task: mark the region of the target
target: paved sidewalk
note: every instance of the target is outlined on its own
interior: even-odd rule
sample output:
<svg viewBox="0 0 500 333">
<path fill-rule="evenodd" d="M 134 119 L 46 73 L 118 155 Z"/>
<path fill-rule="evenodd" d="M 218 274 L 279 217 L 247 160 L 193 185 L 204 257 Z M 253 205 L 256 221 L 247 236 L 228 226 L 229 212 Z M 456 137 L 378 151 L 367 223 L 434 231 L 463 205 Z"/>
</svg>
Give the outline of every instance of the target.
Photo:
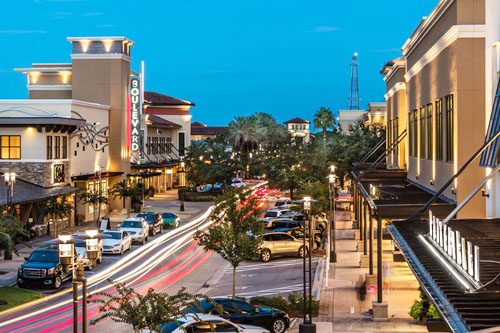
<svg viewBox="0 0 500 333">
<path fill-rule="evenodd" d="M 352 228 L 352 218 L 351 213 L 343 212 L 336 212 L 336 239 L 337 263 L 330 264 L 329 276 L 325 277 L 324 284 L 320 297 L 320 303 L 319 316 L 313 320 L 317 325 L 317 333 L 342 332 L 427 332 L 426 326 L 415 324 L 408 314 L 410 307 L 419 296 L 418 285 L 406 263 L 393 261 L 390 241 L 383 241 L 384 281 L 383 300 L 388 304 L 389 316 L 390 320 L 386 322 L 372 322 L 371 315 L 372 301 L 376 300 L 376 289 L 371 290 L 362 300 L 359 291 L 365 280 L 365 276 L 368 272 L 368 268 L 360 268 L 359 264 L 362 253 L 356 250 L 357 242 L 355 238 L 355 232 Z M 297 320 L 289 332 L 296 333 L 301 320 Z"/>
<path fill-rule="evenodd" d="M 208 208 L 213 203 L 209 202 L 185 202 L 185 211 L 180 213 L 180 202 L 177 198 L 177 190 L 170 190 L 164 193 L 157 194 L 152 198 L 145 201 L 144 211 L 170 211 L 175 213 L 181 218 L 181 222 L 190 220 L 197 215 Z M 44 235 L 36 238 L 24 245 L 18 246 L 18 255 L 13 254 L 13 260 L 3 260 L 3 253 L 0 253 L 0 287 L 5 286 L 11 286 L 16 284 L 17 274 L 17 269 L 24 261 L 24 257 L 29 256 L 32 251 L 37 248 L 43 246 L 45 242 L 52 238 L 48 235 Z M 63 232 L 68 232 L 72 233 L 80 230 L 93 229 L 97 228 L 94 221 L 80 223 L 80 226 L 71 226 L 60 231 Z M 111 227 L 114 228 L 126 218 L 128 214 L 110 214 Z M 138 213 L 130 213 L 131 218 Z"/>
</svg>

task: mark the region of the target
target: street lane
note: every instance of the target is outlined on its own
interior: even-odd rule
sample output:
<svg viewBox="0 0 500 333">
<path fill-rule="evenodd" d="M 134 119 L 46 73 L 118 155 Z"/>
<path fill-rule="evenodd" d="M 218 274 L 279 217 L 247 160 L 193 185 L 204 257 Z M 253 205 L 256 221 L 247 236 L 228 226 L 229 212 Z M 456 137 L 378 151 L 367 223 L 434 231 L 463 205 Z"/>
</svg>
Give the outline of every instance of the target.
<svg viewBox="0 0 500 333">
<path fill-rule="evenodd" d="M 213 254 L 209 252 L 205 252 L 194 243 L 192 236 L 197 229 L 206 227 L 209 223 L 210 210 L 205 212 L 193 220 L 154 239 L 137 250 L 126 255 L 101 271 L 86 275 L 88 280 L 89 295 L 99 291 L 107 291 L 113 288 L 108 279 L 119 282 L 124 282 L 140 291 L 146 291 L 150 286 L 158 290 L 165 290 L 197 268 Z M 0 315 L 0 332 L 69 332 L 72 328 L 72 302 L 70 288 L 49 296 L 41 302 L 25 307 L 13 312 L 8 312 Z M 96 316 L 98 312 L 97 305 L 88 304 L 88 320 Z M 100 331 L 99 325 L 90 328 L 94 331 Z"/>
</svg>

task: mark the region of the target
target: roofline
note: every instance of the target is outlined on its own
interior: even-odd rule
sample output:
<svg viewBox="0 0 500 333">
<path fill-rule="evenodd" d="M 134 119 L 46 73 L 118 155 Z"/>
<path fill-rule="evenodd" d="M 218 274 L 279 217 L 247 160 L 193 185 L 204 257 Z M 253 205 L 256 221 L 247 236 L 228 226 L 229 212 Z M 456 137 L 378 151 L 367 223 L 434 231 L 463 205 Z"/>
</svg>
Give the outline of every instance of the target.
<svg viewBox="0 0 500 333">
<path fill-rule="evenodd" d="M 102 104 L 73 99 L 0 99 L 0 105 L 5 102 L 10 103 L 17 103 L 20 105 L 18 106 L 25 105 L 38 104 L 42 103 L 53 104 L 65 104 L 69 103 L 77 105 L 82 106 L 92 107 L 106 110 L 110 110 L 110 106 Z"/>
<path fill-rule="evenodd" d="M 101 41 L 105 40 L 120 41 L 125 41 L 133 45 L 134 43 L 133 41 L 124 36 L 103 36 L 99 37 L 99 36 L 88 37 L 84 36 L 85 37 L 67 37 L 68 42 L 76 42 L 84 40 L 93 41 Z"/>
<path fill-rule="evenodd" d="M 72 71 L 72 67 L 33 67 L 29 68 L 14 68 L 14 71 L 21 73 L 38 72 L 70 72 Z"/>
</svg>

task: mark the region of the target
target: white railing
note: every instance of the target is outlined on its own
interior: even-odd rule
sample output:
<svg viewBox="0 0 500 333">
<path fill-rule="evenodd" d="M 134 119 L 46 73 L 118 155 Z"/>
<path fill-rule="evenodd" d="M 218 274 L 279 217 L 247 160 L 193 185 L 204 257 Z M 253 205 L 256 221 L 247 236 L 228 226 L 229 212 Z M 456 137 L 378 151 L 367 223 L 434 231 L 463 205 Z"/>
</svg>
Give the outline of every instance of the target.
<svg viewBox="0 0 500 333">
<path fill-rule="evenodd" d="M 480 281 L 480 269 L 479 265 L 480 261 L 480 247 L 472 244 L 472 242 L 461 236 L 460 231 L 454 230 L 434 215 L 429 210 L 429 232 L 428 237 L 434 245 L 463 275 L 476 282 L 476 286 Z"/>
</svg>

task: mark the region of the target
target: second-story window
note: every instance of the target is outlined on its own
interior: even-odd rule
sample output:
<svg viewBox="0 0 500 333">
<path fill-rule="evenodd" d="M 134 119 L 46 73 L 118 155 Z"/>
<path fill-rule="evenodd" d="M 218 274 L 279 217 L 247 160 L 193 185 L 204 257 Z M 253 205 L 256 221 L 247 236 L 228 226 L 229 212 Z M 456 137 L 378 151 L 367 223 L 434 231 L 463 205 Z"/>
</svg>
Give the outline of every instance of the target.
<svg viewBox="0 0 500 333">
<path fill-rule="evenodd" d="M 62 138 L 62 158 L 64 159 L 68 158 L 68 137 L 64 136 Z"/>
<path fill-rule="evenodd" d="M 419 142 L 420 146 L 420 158 L 425 158 L 426 156 L 426 148 L 425 139 L 427 131 L 426 130 L 426 108 L 421 106 L 420 111 L 420 119 L 419 117 L 420 125 L 420 132 L 419 130 L 420 140 Z"/>
<path fill-rule="evenodd" d="M 21 159 L 21 136 L 17 135 L 2 135 L 0 138 L 0 159 Z"/>
<path fill-rule="evenodd" d="M 51 160 L 49 159 L 53 159 L 53 137 L 51 136 L 47 136 L 46 141 L 47 141 L 46 148 L 46 159 Z"/>
<path fill-rule="evenodd" d="M 61 149 L 61 138 L 62 137 L 58 136 L 53 137 L 55 138 L 54 153 L 55 151 L 54 158 L 56 159 L 60 159 L 61 157 L 61 153 L 60 155 Z"/>
<path fill-rule="evenodd" d="M 396 142 L 394 149 L 394 154 L 398 154 L 399 152 L 399 143 L 397 143 L 397 141 L 399 136 L 398 129 L 399 131 L 398 121 L 398 117 L 395 117 L 393 121 L 393 133 L 395 144 Z"/>
<path fill-rule="evenodd" d="M 442 160 L 443 158 L 443 146 L 444 142 L 443 131 L 443 112 L 442 99 L 440 99 L 436 101 L 435 106 L 436 117 L 435 138 L 436 160 Z"/>
<path fill-rule="evenodd" d="M 427 104 L 426 109 L 426 132 L 425 137 L 426 135 L 426 151 L 425 158 L 430 159 L 432 159 L 432 146 L 433 148 L 432 135 L 433 112 L 433 108 L 432 104 Z"/>
<path fill-rule="evenodd" d="M 446 120 L 445 124 L 446 146 L 446 162 L 453 162 L 454 158 L 454 112 L 454 102 L 453 95 L 449 95 L 445 97 L 445 110 Z"/>
</svg>

